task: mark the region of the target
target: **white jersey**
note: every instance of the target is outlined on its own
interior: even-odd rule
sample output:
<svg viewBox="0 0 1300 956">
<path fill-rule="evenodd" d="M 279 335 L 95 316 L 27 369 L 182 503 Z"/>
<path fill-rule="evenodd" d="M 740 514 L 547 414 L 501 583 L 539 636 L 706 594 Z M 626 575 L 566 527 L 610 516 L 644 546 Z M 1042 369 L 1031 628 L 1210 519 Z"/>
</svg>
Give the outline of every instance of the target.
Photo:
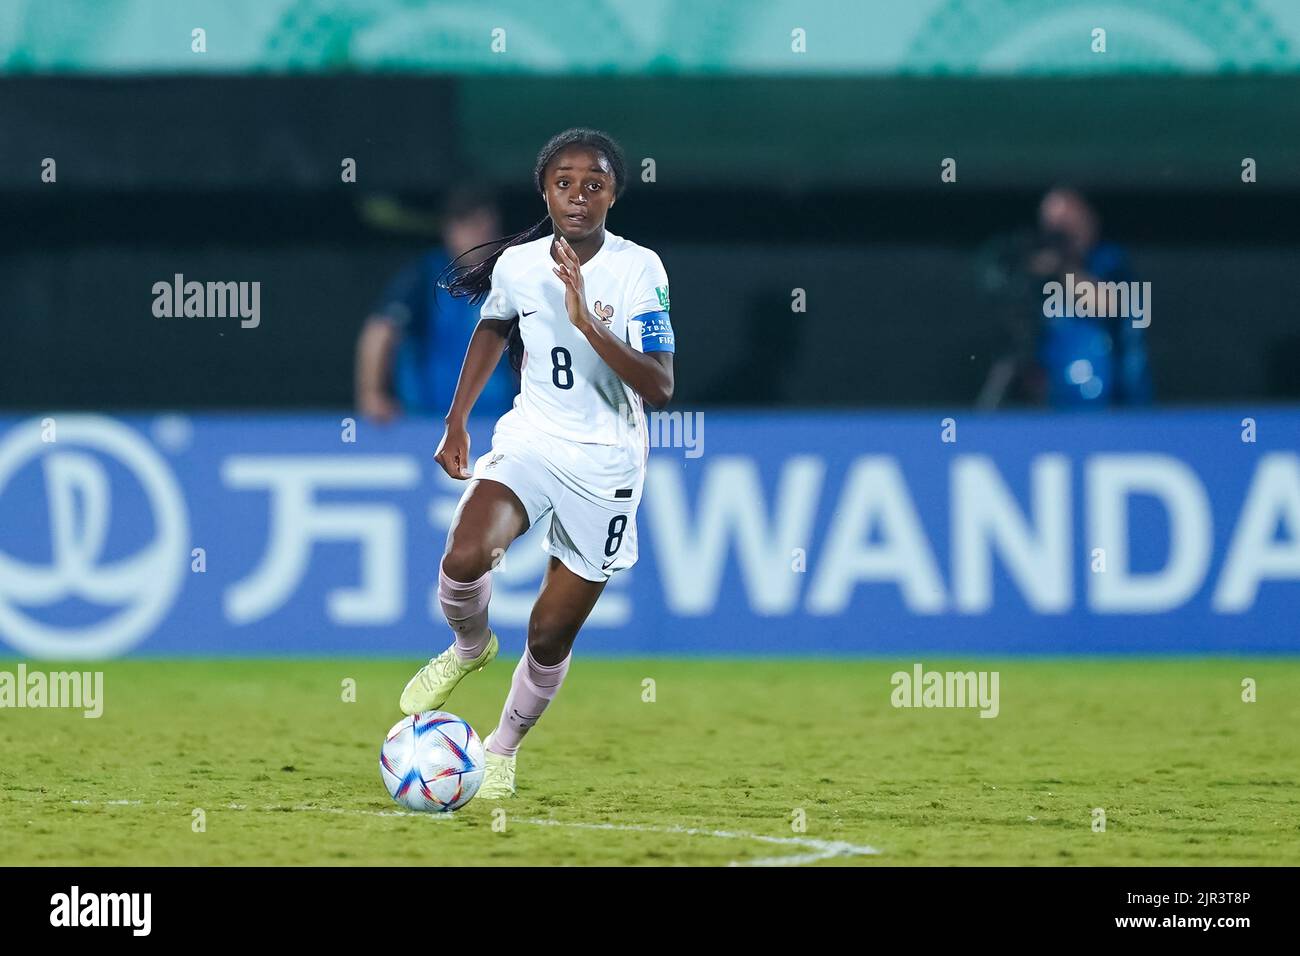
<svg viewBox="0 0 1300 956">
<path fill-rule="evenodd" d="M 575 442 L 622 446 L 636 453 L 643 462 L 648 439 L 641 397 L 620 379 L 569 320 L 565 303 L 565 284 L 552 270 L 556 266 L 550 252 L 554 237 L 548 236 L 505 250 L 494 267 L 491 291 L 482 308 L 482 318 L 519 319 L 524 348 L 521 388 L 513 409 L 533 428 Z M 601 248 L 582 268 L 588 307 L 618 337 L 638 351 L 673 350 L 672 333 L 667 316 L 669 307 L 668 282 L 663 265 L 656 253 L 607 231 Z"/>
</svg>

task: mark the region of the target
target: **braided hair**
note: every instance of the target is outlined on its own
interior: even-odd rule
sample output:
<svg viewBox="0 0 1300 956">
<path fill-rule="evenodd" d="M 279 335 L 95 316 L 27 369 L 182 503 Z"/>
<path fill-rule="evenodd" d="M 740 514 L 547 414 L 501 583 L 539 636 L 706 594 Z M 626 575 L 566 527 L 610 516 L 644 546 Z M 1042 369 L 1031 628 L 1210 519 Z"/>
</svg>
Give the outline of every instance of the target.
<svg viewBox="0 0 1300 956">
<path fill-rule="evenodd" d="M 492 274 L 497 261 L 506 249 L 539 239 L 553 228 L 548 214 L 524 231 L 474 247 L 459 256 L 445 268 L 438 278 L 438 285 L 454 297 L 467 298 L 474 305 L 480 304 L 490 292 Z M 566 130 L 551 137 L 538 153 L 534 168 L 534 183 L 539 193 L 545 196 L 543 177 L 551 160 L 562 151 L 573 146 L 587 147 L 604 156 L 610 167 L 615 181 L 615 198 L 621 197 L 626 185 L 626 166 L 622 150 L 612 138 L 601 131 L 580 127 Z M 518 373 L 522 367 L 523 344 L 519 329 L 519 320 L 516 316 L 508 329 L 506 346 L 512 368 Z M 496 247 L 489 256 L 472 264 L 462 264 L 460 260 L 485 247 Z"/>
</svg>

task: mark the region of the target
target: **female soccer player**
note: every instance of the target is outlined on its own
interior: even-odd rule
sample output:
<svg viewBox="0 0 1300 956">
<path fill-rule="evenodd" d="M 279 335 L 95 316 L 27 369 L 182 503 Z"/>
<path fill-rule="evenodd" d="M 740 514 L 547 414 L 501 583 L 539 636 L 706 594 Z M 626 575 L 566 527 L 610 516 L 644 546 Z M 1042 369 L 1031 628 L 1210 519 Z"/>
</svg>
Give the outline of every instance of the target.
<svg viewBox="0 0 1300 956">
<path fill-rule="evenodd" d="M 487 624 L 492 570 L 512 541 L 538 521 L 549 519 L 546 547 L 551 557 L 529 621 L 526 644 L 496 729 L 486 737 L 487 765 L 480 796 L 498 800 L 515 794 L 516 749 L 558 692 L 569 666 L 572 643 L 613 572 L 632 566 L 637 559 L 636 512 L 641 496 L 649 445 L 642 399 L 658 408 L 669 403 L 675 386 L 667 275 L 656 254 L 606 230 L 606 217 L 627 184 L 622 150 L 609 136 L 591 129 L 571 129 L 554 136 L 537 155 L 534 181 L 546 204 L 547 216 L 528 231 L 501 241 L 501 249 L 480 264 L 452 273 L 447 289 L 485 304 L 468 348 L 436 460 L 453 479 L 471 479 L 459 503 L 440 568 L 439 598 L 455 641 L 411 678 L 399 701 L 405 714 L 442 708 L 460 679 L 495 659 L 499 642 Z M 490 453 L 479 457 L 470 473 L 467 417 L 505 348 L 521 374 L 521 393 L 495 426 Z"/>
</svg>

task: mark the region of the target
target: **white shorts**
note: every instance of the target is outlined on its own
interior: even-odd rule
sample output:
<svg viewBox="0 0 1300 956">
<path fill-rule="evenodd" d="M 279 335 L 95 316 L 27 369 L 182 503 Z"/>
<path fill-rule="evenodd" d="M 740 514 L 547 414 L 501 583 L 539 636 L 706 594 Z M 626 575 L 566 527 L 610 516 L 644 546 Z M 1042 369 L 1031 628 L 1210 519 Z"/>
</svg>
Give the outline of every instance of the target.
<svg viewBox="0 0 1300 956">
<path fill-rule="evenodd" d="M 515 409 L 503 415 L 494 428 L 491 451 L 477 458 L 471 475 L 474 479 L 498 481 L 511 489 L 523 504 L 531 527 L 549 516 L 550 522 L 543 548 L 579 576 L 598 583 L 608 580 L 613 572 L 631 567 L 637 560 L 636 514 L 644 483 L 643 453 L 619 446 L 575 442 L 545 433 L 526 423 Z"/>
</svg>

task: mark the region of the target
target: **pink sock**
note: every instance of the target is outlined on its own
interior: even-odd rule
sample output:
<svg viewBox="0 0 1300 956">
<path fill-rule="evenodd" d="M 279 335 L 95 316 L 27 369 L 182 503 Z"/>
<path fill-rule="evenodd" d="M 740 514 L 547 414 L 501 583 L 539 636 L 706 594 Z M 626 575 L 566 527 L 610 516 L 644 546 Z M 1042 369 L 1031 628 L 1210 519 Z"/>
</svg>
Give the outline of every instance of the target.
<svg viewBox="0 0 1300 956">
<path fill-rule="evenodd" d="M 481 656 L 489 641 L 488 616 L 487 611 L 491 593 L 491 570 L 476 580 L 468 583 L 457 582 L 446 575 L 440 564 L 438 596 L 449 625 L 455 633 L 455 652 L 461 661 L 469 661 Z"/>
<path fill-rule="evenodd" d="M 516 752 L 524 736 L 540 717 L 549 703 L 557 695 L 569 667 L 571 653 L 554 666 L 538 664 L 527 648 L 514 672 L 511 688 L 503 709 L 499 723 L 492 735 L 492 752 L 512 757 Z"/>
</svg>

